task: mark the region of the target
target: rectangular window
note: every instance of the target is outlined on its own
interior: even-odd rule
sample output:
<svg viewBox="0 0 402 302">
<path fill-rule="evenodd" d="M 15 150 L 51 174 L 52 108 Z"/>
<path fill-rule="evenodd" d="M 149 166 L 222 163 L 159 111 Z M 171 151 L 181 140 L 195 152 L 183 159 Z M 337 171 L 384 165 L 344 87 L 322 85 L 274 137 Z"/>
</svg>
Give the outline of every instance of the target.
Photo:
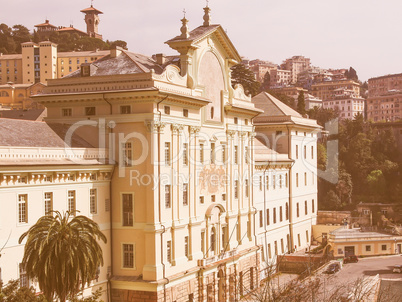
<svg viewBox="0 0 402 302">
<path fill-rule="evenodd" d="M 211 164 L 215 164 L 215 143 L 211 143 L 211 151 L 210 158 Z"/>
<path fill-rule="evenodd" d="M 315 211 L 315 202 L 313 198 L 312 200 L 312 213 L 316 212 Z"/>
<path fill-rule="evenodd" d="M 276 175 L 273 175 L 273 189 L 276 189 Z"/>
<path fill-rule="evenodd" d="M 235 180 L 234 185 L 234 198 L 237 199 L 238 199 L 238 180 Z"/>
<path fill-rule="evenodd" d="M 44 195 L 44 201 L 45 211 L 45 215 L 52 215 L 53 207 L 53 193 L 51 192 L 45 192 Z"/>
<path fill-rule="evenodd" d="M 216 199 L 215 195 L 211 195 L 211 202 L 215 202 L 216 200 Z"/>
<path fill-rule="evenodd" d="M 29 282 L 26 271 L 25 267 L 21 262 L 19 265 L 19 275 L 20 287 L 29 287 Z"/>
<path fill-rule="evenodd" d="M 278 255 L 278 250 L 277 241 L 274 241 L 274 249 L 275 255 Z"/>
<path fill-rule="evenodd" d="M 305 215 L 309 214 L 308 213 L 307 199 L 305 202 Z"/>
<path fill-rule="evenodd" d="M 262 188 L 262 176 L 259 176 L 259 189 L 261 192 Z"/>
<path fill-rule="evenodd" d="M 296 159 L 298 159 L 298 145 L 296 145 L 296 150 L 295 151 L 296 155 Z"/>
<path fill-rule="evenodd" d="M 97 189 L 90 189 L 90 213 L 93 214 L 97 214 Z"/>
<path fill-rule="evenodd" d="M 266 224 L 269 225 L 270 225 L 270 216 L 269 209 L 267 209 L 266 212 Z"/>
<path fill-rule="evenodd" d="M 226 201 L 226 194 L 222 194 L 222 200 L 223 202 Z"/>
<path fill-rule="evenodd" d="M 307 229 L 306 231 L 306 240 L 308 244 L 309 242 L 309 234 Z"/>
<path fill-rule="evenodd" d="M 200 196 L 199 198 L 200 204 L 204 204 L 204 196 Z"/>
<path fill-rule="evenodd" d="M 75 216 L 76 214 L 76 192 L 75 190 L 71 190 L 69 191 L 68 192 L 68 210 L 70 213 L 70 215 Z"/>
<path fill-rule="evenodd" d="M 259 212 L 259 224 L 260 228 L 263 227 L 263 212 L 261 209 Z"/>
<path fill-rule="evenodd" d="M 279 211 L 279 221 L 282 222 L 283 220 L 283 213 L 282 206 L 280 206 Z"/>
<path fill-rule="evenodd" d="M 133 195 L 131 194 L 122 194 L 122 200 L 123 220 L 123 226 L 133 226 Z"/>
<path fill-rule="evenodd" d="M 268 244 L 268 257 L 271 258 L 272 258 L 271 246 L 272 245 Z"/>
<path fill-rule="evenodd" d="M 365 249 L 367 252 L 371 251 L 371 246 L 370 245 L 367 245 L 366 244 Z"/>
<path fill-rule="evenodd" d="M 298 177 L 299 179 L 298 175 L 299 176 L 297 172 L 296 174 L 296 187 L 300 186 L 299 185 L 299 180 Z"/>
<path fill-rule="evenodd" d="M 170 208 L 171 206 L 171 186 L 169 185 L 165 185 L 165 206 L 166 208 Z"/>
<path fill-rule="evenodd" d="M 172 261 L 172 250 L 171 241 L 169 241 L 171 240 L 167 241 L 167 251 L 166 249 L 167 255 L 167 260 L 170 264 Z"/>
<path fill-rule="evenodd" d="M 183 185 L 183 205 L 186 206 L 188 205 L 188 185 L 189 184 L 185 183 Z"/>
<path fill-rule="evenodd" d="M 307 174 L 305 171 L 304 176 L 305 187 L 306 185 L 307 187 Z"/>
<path fill-rule="evenodd" d="M 199 146 L 199 150 L 200 154 L 199 155 L 199 159 L 200 163 L 204 163 L 204 144 L 200 144 Z"/>
<path fill-rule="evenodd" d="M 300 233 L 299 235 L 298 233 L 298 245 L 300 248 L 301 244 Z"/>
<path fill-rule="evenodd" d="M 281 240 L 281 253 L 284 254 L 284 241 L 282 237 Z"/>
<path fill-rule="evenodd" d="M 226 162 L 226 145 L 222 145 L 222 163 L 225 164 Z"/>
<path fill-rule="evenodd" d="M 95 114 L 95 107 L 85 107 L 85 115 L 90 116 L 96 115 Z"/>
<path fill-rule="evenodd" d="M 387 245 L 382 245 L 381 247 L 382 251 L 386 251 L 387 249 Z"/>
<path fill-rule="evenodd" d="M 120 114 L 131 114 L 131 106 L 129 105 L 123 105 L 125 106 L 120 106 Z"/>
<path fill-rule="evenodd" d="M 17 179 L 19 180 L 17 182 L 21 184 L 26 184 L 27 182 L 27 177 L 25 176 L 23 176 Z"/>
<path fill-rule="evenodd" d="M 246 179 L 245 182 L 245 197 L 249 197 L 249 186 L 248 179 Z"/>
<path fill-rule="evenodd" d="M 285 184 L 287 188 L 288 186 L 288 175 L 286 172 L 285 177 Z"/>
<path fill-rule="evenodd" d="M 275 225 L 276 221 L 276 208 L 273 208 L 273 222 Z"/>
<path fill-rule="evenodd" d="M 165 165 L 170 165 L 170 142 L 165 142 Z"/>
<path fill-rule="evenodd" d="M 307 155 L 306 146 L 304 146 L 304 159 L 306 159 Z"/>
<path fill-rule="evenodd" d="M 132 244 L 123 244 L 123 268 L 134 268 L 134 245 Z"/>
<path fill-rule="evenodd" d="M 124 165 L 126 167 L 131 166 L 132 160 L 132 143 L 130 142 L 124 142 L 126 143 L 122 143 L 122 153 L 123 159 L 122 157 L 123 167 Z"/>
<path fill-rule="evenodd" d="M 201 250 L 204 255 L 205 255 L 205 231 L 201 231 Z"/>
<path fill-rule="evenodd" d="M 266 182 L 266 190 L 269 190 L 269 176 L 266 176 L 265 180 Z"/>
<path fill-rule="evenodd" d="M 185 257 L 187 257 L 188 259 L 189 253 L 189 237 L 187 236 L 185 236 L 184 245 L 185 253 Z"/>
<path fill-rule="evenodd" d="M 20 194 L 22 195 L 18 195 L 18 199 L 19 217 L 19 223 L 27 223 L 28 221 L 28 199 L 27 194 Z"/>
<path fill-rule="evenodd" d="M 183 165 L 188 165 L 188 145 L 189 144 L 185 143 L 183 145 Z"/>
<path fill-rule="evenodd" d="M 188 109 L 183 109 L 183 115 L 184 117 L 188 117 Z"/>
<path fill-rule="evenodd" d="M 62 116 L 64 117 L 68 117 L 72 116 L 72 108 L 63 108 L 62 111 Z"/>
<path fill-rule="evenodd" d="M 299 216 L 299 203 L 296 204 L 297 208 L 296 206 L 296 210 L 297 214 L 296 212 L 298 218 Z"/>
<path fill-rule="evenodd" d="M 164 113 L 168 115 L 170 115 L 170 107 L 168 106 L 164 106 Z"/>
<path fill-rule="evenodd" d="M 314 159 L 314 148 L 315 147 L 311 146 L 311 159 Z"/>
<path fill-rule="evenodd" d="M 249 147 L 245 146 L 245 163 L 248 164 L 249 162 L 249 153 L 248 148 Z"/>
<path fill-rule="evenodd" d="M 234 164 L 238 164 L 238 146 L 234 146 Z"/>
</svg>

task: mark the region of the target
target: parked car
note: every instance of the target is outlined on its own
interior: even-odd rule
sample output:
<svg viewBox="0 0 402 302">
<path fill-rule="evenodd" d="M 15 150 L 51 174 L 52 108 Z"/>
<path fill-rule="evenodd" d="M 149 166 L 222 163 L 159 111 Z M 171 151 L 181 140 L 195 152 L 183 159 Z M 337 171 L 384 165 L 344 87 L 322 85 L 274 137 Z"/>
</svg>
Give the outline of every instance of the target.
<svg viewBox="0 0 402 302">
<path fill-rule="evenodd" d="M 402 265 L 395 265 L 393 269 L 393 273 L 402 273 Z"/>
<path fill-rule="evenodd" d="M 331 263 L 324 272 L 324 273 L 329 274 L 333 274 L 340 270 L 340 264 L 337 262 L 333 263 Z"/>
<path fill-rule="evenodd" d="M 348 256 L 344 258 L 343 262 L 344 264 L 349 263 L 357 263 L 358 261 L 358 257 L 355 255 L 350 255 L 352 256 Z"/>
</svg>

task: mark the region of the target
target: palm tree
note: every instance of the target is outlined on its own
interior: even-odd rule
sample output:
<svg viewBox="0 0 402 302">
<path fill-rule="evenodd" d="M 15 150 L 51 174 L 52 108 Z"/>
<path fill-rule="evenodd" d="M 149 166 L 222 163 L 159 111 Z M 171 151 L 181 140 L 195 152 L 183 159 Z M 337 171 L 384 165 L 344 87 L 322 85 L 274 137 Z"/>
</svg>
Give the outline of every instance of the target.
<svg viewBox="0 0 402 302">
<path fill-rule="evenodd" d="M 64 215 L 55 210 L 55 215 L 47 215 L 40 218 L 28 231 L 21 235 L 19 239 L 20 245 L 26 236 L 27 240 L 24 251 L 23 264 L 25 266 L 28 278 L 36 278 L 40 287 L 48 301 L 52 301 L 55 295 L 63 302 L 69 297 L 76 295 L 85 285 L 90 283 L 95 277 L 98 267 L 103 264 L 102 250 L 97 240 L 101 240 L 106 243 L 106 238 L 96 223 L 90 219 L 84 216 L 77 216 L 70 219 L 74 214 L 67 211 Z"/>
</svg>

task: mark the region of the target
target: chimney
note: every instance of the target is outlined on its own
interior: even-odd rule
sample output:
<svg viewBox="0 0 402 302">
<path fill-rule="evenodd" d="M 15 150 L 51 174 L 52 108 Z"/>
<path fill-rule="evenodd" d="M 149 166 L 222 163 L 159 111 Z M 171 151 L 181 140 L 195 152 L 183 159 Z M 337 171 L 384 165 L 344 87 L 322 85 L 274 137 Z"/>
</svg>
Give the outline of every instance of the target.
<svg viewBox="0 0 402 302">
<path fill-rule="evenodd" d="M 118 46 L 112 46 L 114 47 L 110 49 L 110 57 L 113 58 L 114 58 L 120 55 L 123 50 L 124 49 Z"/>
<path fill-rule="evenodd" d="M 163 53 L 159 53 L 155 55 L 157 64 L 162 65 L 166 62 L 166 57 Z"/>
</svg>

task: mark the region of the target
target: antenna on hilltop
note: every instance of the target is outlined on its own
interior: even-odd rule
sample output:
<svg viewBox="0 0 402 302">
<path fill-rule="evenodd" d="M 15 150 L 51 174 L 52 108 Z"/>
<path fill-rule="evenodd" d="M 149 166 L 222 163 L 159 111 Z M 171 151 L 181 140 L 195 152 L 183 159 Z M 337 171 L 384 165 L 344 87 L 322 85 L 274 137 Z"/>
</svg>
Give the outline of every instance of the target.
<svg viewBox="0 0 402 302">
<path fill-rule="evenodd" d="M 209 0 L 206 0 L 206 7 L 209 7 Z"/>
<path fill-rule="evenodd" d="M 185 8 L 183 9 L 184 19 L 186 16 L 186 12 Z"/>
</svg>

